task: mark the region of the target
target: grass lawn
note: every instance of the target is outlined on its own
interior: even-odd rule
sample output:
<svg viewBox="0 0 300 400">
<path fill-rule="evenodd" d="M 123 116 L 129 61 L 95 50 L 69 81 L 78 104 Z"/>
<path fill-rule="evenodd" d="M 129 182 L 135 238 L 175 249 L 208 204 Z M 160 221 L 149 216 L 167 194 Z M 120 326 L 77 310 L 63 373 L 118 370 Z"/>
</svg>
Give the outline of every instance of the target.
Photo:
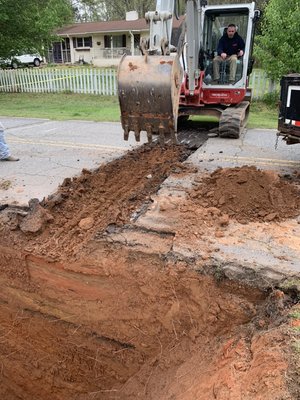
<svg viewBox="0 0 300 400">
<path fill-rule="evenodd" d="M 120 121 L 120 114 L 118 100 L 116 97 L 110 96 L 84 95 L 80 94 L 60 94 L 52 93 L 48 94 L 28 93 L 0 93 L 0 115 L 4 116 L 17 117 L 46 118 L 57 120 L 73 120 L 112 121 Z"/>
<path fill-rule="evenodd" d="M 47 118 L 55 120 L 84 120 L 101 121 L 120 122 L 120 111 L 117 97 L 111 96 L 84 95 L 80 94 L 60 94 L 52 93 L 48 94 L 28 93 L 0 93 L 0 116 L 16 117 Z M 263 102 L 253 102 L 250 109 L 250 114 L 248 123 L 248 127 L 253 128 L 270 128 L 275 129 L 277 125 L 277 107 Z"/>
<path fill-rule="evenodd" d="M 256 101 L 251 104 L 249 118 L 247 126 L 250 128 L 265 128 L 276 129 L 278 122 L 278 108 L 275 104 L 271 105 L 265 103 L 261 101 Z"/>
</svg>

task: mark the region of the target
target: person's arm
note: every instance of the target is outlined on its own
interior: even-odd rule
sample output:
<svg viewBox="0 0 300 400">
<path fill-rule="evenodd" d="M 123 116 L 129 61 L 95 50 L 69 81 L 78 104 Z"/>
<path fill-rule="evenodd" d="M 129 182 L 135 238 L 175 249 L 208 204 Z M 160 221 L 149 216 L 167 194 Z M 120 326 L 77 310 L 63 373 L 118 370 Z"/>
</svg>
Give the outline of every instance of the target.
<svg viewBox="0 0 300 400">
<path fill-rule="evenodd" d="M 222 37 L 219 41 L 217 52 L 219 56 L 221 56 L 224 60 L 227 56 L 227 55 L 224 50 L 224 37 Z"/>
<path fill-rule="evenodd" d="M 238 56 L 241 57 L 244 55 L 245 49 L 245 43 L 243 39 L 241 38 L 243 37 L 239 37 L 239 49 Z"/>
<path fill-rule="evenodd" d="M 218 44 L 217 52 L 219 56 L 224 52 L 224 44 L 223 37 L 221 37 Z"/>
</svg>

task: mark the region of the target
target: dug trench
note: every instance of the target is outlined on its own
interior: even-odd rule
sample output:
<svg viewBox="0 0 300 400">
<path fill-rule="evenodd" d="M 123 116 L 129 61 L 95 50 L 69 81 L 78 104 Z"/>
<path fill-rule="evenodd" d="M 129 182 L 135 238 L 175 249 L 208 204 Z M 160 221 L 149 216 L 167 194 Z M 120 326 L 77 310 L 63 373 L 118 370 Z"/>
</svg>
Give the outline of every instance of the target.
<svg viewBox="0 0 300 400">
<path fill-rule="evenodd" d="M 176 239 L 192 242 L 208 232 L 221 239 L 231 221 L 244 225 L 248 223 L 270 224 L 299 216 L 298 175 L 289 181 L 275 175 L 247 167 L 216 171 L 194 180 L 193 185 L 184 187 L 185 196 L 179 191 L 160 204 L 160 210 L 170 222 L 168 227 L 158 224 L 152 229 L 138 222 L 156 204 L 155 197 L 166 177 L 188 177 L 198 172 L 183 161 L 189 154 L 183 146 L 172 146 L 164 148 L 144 146 L 92 172 L 84 169 L 80 176 L 65 180 L 56 193 L 40 203 L 32 199 L 28 209 L 4 207 L 0 214 L 0 321 L 0 398 L 7 400 L 84 400 L 88 399 L 251 400 L 298 399 L 300 395 L 297 371 L 297 350 L 299 356 L 299 288 L 296 278 L 293 285 L 251 285 L 248 281 L 228 279 L 211 260 L 211 249 L 209 239 L 201 250 L 201 258 L 176 251 Z M 246 191 L 253 196 L 256 191 L 256 208 L 248 207 Z"/>
</svg>

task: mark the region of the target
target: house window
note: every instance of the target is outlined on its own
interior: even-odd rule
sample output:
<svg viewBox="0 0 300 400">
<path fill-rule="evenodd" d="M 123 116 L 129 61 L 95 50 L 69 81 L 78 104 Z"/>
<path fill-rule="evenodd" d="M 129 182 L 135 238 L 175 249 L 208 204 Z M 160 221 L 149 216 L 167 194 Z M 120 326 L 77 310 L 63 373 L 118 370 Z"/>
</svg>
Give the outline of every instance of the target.
<svg viewBox="0 0 300 400">
<path fill-rule="evenodd" d="M 134 47 L 139 47 L 140 43 L 140 34 L 134 34 Z"/>
<path fill-rule="evenodd" d="M 113 46 L 114 48 L 119 47 L 124 47 L 126 46 L 126 42 L 125 45 L 124 45 L 123 39 L 123 35 L 116 35 L 118 36 L 113 36 Z"/>
<path fill-rule="evenodd" d="M 65 50 L 69 50 L 70 48 L 70 39 L 68 38 L 66 38 L 61 41 L 62 49 Z"/>
<path fill-rule="evenodd" d="M 73 44 L 74 48 L 91 47 L 92 47 L 92 37 L 74 37 L 73 40 Z"/>
<path fill-rule="evenodd" d="M 112 44 L 113 48 L 117 48 L 126 47 L 126 35 L 124 34 L 122 35 L 115 35 L 111 36 L 107 35 L 104 36 L 104 47 L 106 48 L 110 48 L 111 46 L 111 38 L 112 40 Z"/>
</svg>

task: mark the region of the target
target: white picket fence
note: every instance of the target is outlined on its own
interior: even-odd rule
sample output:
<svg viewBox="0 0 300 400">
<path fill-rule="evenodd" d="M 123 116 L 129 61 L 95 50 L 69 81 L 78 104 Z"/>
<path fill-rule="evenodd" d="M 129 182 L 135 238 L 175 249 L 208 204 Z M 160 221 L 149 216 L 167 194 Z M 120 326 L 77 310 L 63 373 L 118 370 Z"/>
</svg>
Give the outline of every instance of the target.
<svg viewBox="0 0 300 400">
<path fill-rule="evenodd" d="M 264 95 L 268 94 L 268 93 L 279 92 L 280 88 L 280 83 L 274 81 L 267 77 L 266 73 L 264 71 L 260 70 L 253 70 L 252 74 L 250 76 L 249 86 L 252 88 L 252 94 L 254 99 L 256 100 L 261 99 Z"/>
<path fill-rule="evenodd" d="M 117 95 L 117 90 L 116 69 L 80 68 L 26 68 L 28 69 L 6 70 L 0 70 L 0 92 L 31 92 L 35 93 L 66 92 L 102 95 Z M 265 73 L 260 70 L 254 70 L 250 79 L 250 86 L 252 89 L 254 99 L 258 99 L 262 97 L 266 94 L 278 90 L 278 84 L 274 84 L 271 80 L 267 78 Z"/>
<path fill-rule="evenodd" d="M 107 95 L 116 95 L 117 91 L 116 72 L 114 69 L 79 68 L 25 68 L 27 69 L 7 70 L 0 70 L 0 92 L 34 92 L 32 93 L 69 92 L 86 94 Z"/>
</svg>

